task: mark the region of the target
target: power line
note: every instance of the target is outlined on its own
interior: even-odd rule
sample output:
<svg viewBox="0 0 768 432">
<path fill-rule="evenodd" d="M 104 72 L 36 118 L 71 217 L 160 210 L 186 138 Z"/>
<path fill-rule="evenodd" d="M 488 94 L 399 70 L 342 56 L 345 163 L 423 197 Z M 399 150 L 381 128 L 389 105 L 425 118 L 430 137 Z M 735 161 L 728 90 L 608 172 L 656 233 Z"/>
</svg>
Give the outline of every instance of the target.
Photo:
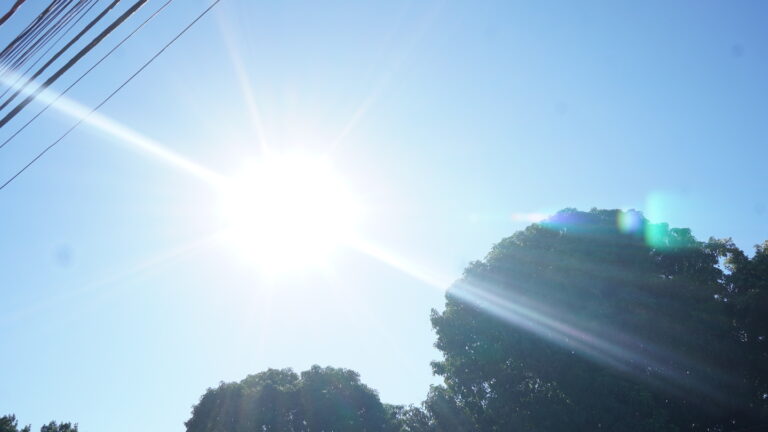
<svg viewBox="0 0 768 432">
<path fill-rule="evenodd" d="M 85 17 L 96 4 L 96 0 L 87 0 L 90 4 L 85 11 L 83 11 L 77 19 L 69 25 L 69 26 L 38 59 L 27 68 L 23 73 L 19 74 L 15 81 L 0 95 L 1 100 L 8 92 L 17 87 L 18 82 L 26 76 L 40 61 L 44 59 L 51 50 L 56 47 L 61 40 Z"/>
<path fill-rule="evenodd" d="M 119 0 L 114 1 L 101 12 L 97 17 L 93 19 L 86 25 L 84 29 L 74 36 L 64 48 L 59 50 L 54 56 L 55 57 L 59 56 L 67 49 L 73 44 L 88 30 L 100 20 L 105 15 L 114 8 L 116 4 Z M 41 73 L 48 65 L 47 63 L 42 69 L 38 70 L 34 77 L 36 77 L 38 73 Z M 8 68 L 10 69 L 10 65 Z"/>
<path fill-rule="evenodd" d="M 33 33 L 26 38 L 23 44 L 20 44 L 9 54 L 10 60 L 6 60 L 8 70 L 14 70 L 17 64 L 22 65 L 31 53 L 35 52 L 51 31 L 57 31 L 62 20 L 66 19 L 72 10 L 66 11 L 75 0 L 66 0 L 66 2 L 59 4 L 55 10 L 46 17 L 45 21 L 38 26 Z M 83 0 L 78 0 L 79 4 Z M 77 7 L 77 2 L 74 6 Z M 63 18 L 60 16 L 64 14 Z"/>
<path fill-rule="evenodd" d="M 64 30 L 62 34 L 47 48 L 45 52 L 22 73 L 18 73 L 13 85 L 8 86 L 0 97 L 0 99 L 12 89 L 16 88 L 16 84 L 28 74 L 31 69 L 47 56 L 47 55 L 52 49 L 56 47 L 61 40 L 88 12 L 96 4 L 91 4 L 84 13 L 81 11 L 82 7 L 79 3 L 83 3 L 81 0 L 70 12 L 75 11 L 80 15 L 73 23 L 67 24 L 68 28 Z M 22 66 L 24 62 L 19 62 L 17 61 L 8 66 L 10 70 L 17 71 Z M 39 45 L 37 50 L 41 49 L 44 45 L 48 44 L 48 40 Z M 24 54 L 28 56 L 34 55 L 34 53 L 30 52 Z M 96 0 L 85 0 L 90 3 L 94 3 Z M 54 27 L 61 25 L 58 22 Z M 56 33 L 59 29 L 54 29 Z M 56 35 L 52 34 L 51 38 Z"/>
<path fill-rule="evenodd" d="M 43 48 L 76 17 L 78 16 L 91 0 L 78 0 L 76 4 L 60 19 L 47 29 L 41 37 L 36 40 L 30 48 L 24 51 L 20 57 L 11 63 L 10 68 L 16 70 L 22 67 L 26 62 L 37 54 Z"/>
<path fill-rule="evenodd" d="M 0 121 L 0 129 L 6 124 L 31 102 L 38 97 L 40 93 L 46 89 L 97 45 L 128 18 L 147 2 L 147 0 L 137 0 L 134 4 L 114 21 L 90 42 L 78 52 L 64 65 L 55 72 L 50 77 L 3 117 Z M 0 106 L 0 109 L 6 106 L 20 91 L 17 91 L 11 98 Z"/>
<path fill-rule="evenodd" d="M 168 48 L 217 5 L 222 0 L 216 0 L 183 29 L 146 62 L 118 87 L 88 113 L 80 118 L 75 124 L 57 139 L 39 153 L 28 163 L 0 186 L 0 191 L 7 186 L 51 149 L 60 142 L 82 123 L 87 118 L 99 109 L 113 97 L 137 76 Z"/>
<path fill-rule="evenodd" d="M 5 67 L 6 59 L 11 51 L 24 42 L 34 30 L 40 26 L 42 22 L 54 8 L 60 4 L 60 0 L 51 0 L 51 3 L 33 20 L 10 42 L 0 52 L 0 69 L 5 73 L 7 68 Z"/>
<path fill-rule="evenodd" d="M 90 43 L 79 52 L 64 66 L 55 73 L 42 85 L 24 101 L 22 102 L 0 121 L 0 128 L 15 115 L 14 111 L 18 112 L 31 101 L 30 96 L 33 100 L 40 92 L 68 69 L 90 50 L 97 43 L 102 39 L 113 29 L 122 22 L 136 10 L 144 4 L 147 0 L 138 0 L 134 6 L 122 15 Z M 39 76 L 67 50 L 74 44 L 88 31 L 122 0 L 113 0 L 100 14 L 93 19 L 76 35 L 63 47 L 58 51 L 42 66 L 20 87 L 4 102 L 0 106 L 0 110 L 4 109 L 7 105 L 11 102 L 31 83 Z"/>
<path fill-rule="evenodd" d="M 29 44 L 33 42 L 43 29 L 47 28 L 50 23 L 58 17 L 60 13 L 72 3 L 72 0 L 66 0 L 66 4 L 63 0 L 55 0 L 17 37 L 14 44 L 12 41 L 13 46 L 6 47 L 2 55 L 2 62 L 4 69 L 4 74 L 8 72 L 11 68 L 10 64 L 19 56 L 19 53 L 24 52 Z"/>
<path fill-rule="evenodd" d="M 171 3 L 175 0 L 168 0 L 155 11 L 130 33 L 126 36 L 87 70 L 82 74 L 64 90 L 56 95 L 49 103 L 30 119 L 21 127 L 0 144 L 0 148 L 2 148 L 12 140 L 27 127 L 62 97 L 72 88 L 128 40 L 151 20 L 155 17 Z"/>
<path fill-rule="evenodd" d="M 58 0 L 53 0 L 46 9 L 45 9 L 29 24 L 0 52 L 0 60 L 2 60 L 11 49 L 15 46 L 33 30 L 38 24 L 50 11 L 57 4 Z"/>
<path fill-rule="evenodd" d="M 4 24 L 16 11 L 25 1 L 26 0 L 16 0 L 16 1 L 9 11 L 1 17 L 0 18 L 0 25 Z"/>
</svg>

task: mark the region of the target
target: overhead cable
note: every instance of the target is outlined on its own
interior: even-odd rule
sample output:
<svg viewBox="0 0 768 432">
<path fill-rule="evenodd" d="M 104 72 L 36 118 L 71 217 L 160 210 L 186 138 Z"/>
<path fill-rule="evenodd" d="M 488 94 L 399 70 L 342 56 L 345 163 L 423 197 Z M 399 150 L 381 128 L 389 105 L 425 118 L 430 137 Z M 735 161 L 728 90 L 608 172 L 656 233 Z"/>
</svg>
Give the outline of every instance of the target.
<svg viewBox="0 0 768 432">
<path fill-rule="evenodd" d="M 24 166 L 14 174 L 5 182 L 0 187 L 0 191 L 6 187 L 31 166 L 67 136 L 81 124 L 91 115 L 105 104 L 145 69 L 167 49 L 216 6 L 222 0 L 216 0 L 193 20 L 146 62 L 118 87 L 90 111 L 79 119 L 76 123 L 57 139 L 46 147 Z"/>
<path fill-rule="evenodd" d="M 98 66 L 129 39 L 155 17 L 174 0 L 168 0 L 124 38 L 87 70 L 66 88 L 49 101 L 45 106 L 22 126 L 0 144 L 0 148 L 5 146 L 49 108 L 53 105 L 71 89 L 93 70 Z"/>
<path fill-rule="evenodd" d="M 95 46 L 112 31 L 143 5 L 148 0 L 138 0 L 135 4 L 119 17 L 63 66 L 50 77 L 15 108 L 4 117 L 0 122 L 0 128 L 12 118 L 43 90 L 46 88 Z M 76 35 L 31 76 L 5 101 L 0 106 L 0 111 L 4 108 L 26 89 L 26 87 L 38 77 L 65 52 L 74 44 L 89 30 L 122 0 L 113 0 L 102 12 L 93 19 Z"/>
<path fill-rule="evenodd" d="M 45 58 L 52 49 L 56 47 L 61 40 L 85 17 L 96 4 L 97 0 L 88 0 L 89 6 L 84 11 L 80 12 L 79 16 L 76 20 L 69 24 L 68 28 L 62 32 L 62 34 L 50 45 L 46 51 L 23 72 L 18 74 L 13 83 L 8 86 L 2 94 L 0 94 L 0 99 L 2 99 L 11 89 L 18 88 L 18 84 L 23 78 L 29 74 L 29 71 L 33 69 L 41 60 Z"/>
<path fill-rule="evenodd" d="M 0 18 L 0 25 L 4 24 L 16 11 L 25 1 L 26 0 L 16 0 L 16 1 L 9 11 L 1 17 Z"/>
<path fill-rule="evenodd" d="M 56 5 L 59 0 L 52 0 L 50 4 L 29 24 L 2 50 L 0 50 L 0 62 L 5 57 L 8 52 L 34 29 L 39 22 L 43 18 L 49 13 L 52 8 Z"/>
<path fill-rule="evenodd" d="M 0 61 L 4 69 L 4 73 L 8 72 L 10 65 L 27 47 L 31 43 L 36 39 L 38 35 L 43 29 L 47 28 L 51 21 L 55 20 L 58 16 L 73 0 L 54 0 L 54 2 L 39 16 L 18 36 L 13 45 L 8 47 L 0 56 Z"/>
<path fill-rule="evenodd" d="M 47 26 L 39 37 L 37 37 L 31 45 L 21 52 L 18 57 L 9 63 L 9 68 L 15 71 L 22 67 L 28 61 L 33 57 L 41 50 L 77 16 L 87 4 L 89 0 L 78 0 L 62 17 L 54 20 L 52 24 Z"/>
</svg>

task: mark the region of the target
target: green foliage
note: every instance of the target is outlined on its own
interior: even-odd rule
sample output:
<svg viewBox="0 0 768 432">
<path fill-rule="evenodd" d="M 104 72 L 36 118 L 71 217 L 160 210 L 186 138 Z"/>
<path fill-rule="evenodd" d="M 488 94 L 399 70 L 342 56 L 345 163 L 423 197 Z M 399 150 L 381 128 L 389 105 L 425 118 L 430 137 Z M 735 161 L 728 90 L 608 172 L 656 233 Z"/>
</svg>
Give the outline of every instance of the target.
<svg viewBox="0 0 768 432">
<path fill-rule="evenodd" d="M 434 422 L 427 412 L 417 407 L 411 406 L 398 406 L 386 405 L 387 409 L 390 410 L 392 417 L 392 421 L 400 427 L 399 432 L 431 432 L 435 431 Z"/>
<path fill-rule="evenodd" d="M 210 432 L 271 431 L 292 432 L 337 431 L 394 432 L 398 430 L 392 413 L 380 401 L 376 392 L 360 382 L 358 373 L 350 370 L 314 366 L 298 375 L 289 369 L 276 370 L 272 369 L 248 377 L 238 383 L 223 383 L 217 388 L 208 390 L 193 409 L 192 417 L 186 424 L 187 432 Z"/>
<path fill-rule="evenodd" d="M 47 425 L 42 426 L 40 432 L 78 432 L 77 424 L 67 423 L 57 423 L 52 421 Z"/>
<path fill-rule="evenodd" d="M 445 386 L 433 390 L 425 406 L 442 430 L 518 431 L 591 431 L 600 429 L 635 431 L 733 430 L 756 424 L 765 416 L 758 410 L 765 387 L 765 341 L 766 291 L 756 281 L 767 281 L 762 248 L 753 260 L 740 255 L 728 241 L 698 242 L 688 229 L 673 229 L 664 224 L 651 224 L 638 213 L 613 210 L 578 211 L 568 208 L 539 224 L 534 224 L 495 245 L 483 261 L 471 262 L 461 279 L 448 290 L 444 312 L 433 312 L 432 321 L 444 359 L 433 364 L 434 371 L 445 379 Z M 727 255 L 731 273 L 722 272 L 720 260 Z M 755 345 L 746 356 L 745 340 Z"/>
<path fill-rule="evenodd" d="M 0 432 L 30 432 L 31 429 L 29 425 L 21 429 L 18 428 L 18 422 L 15 416 L 11 414 L 0 417 Z"/>
<path fill-rule="evenodd" d="M 20 429 L 18 427 L 18 423 L 16 417 L 13 415 L 7 415 L 0 418 L 0 432 L 31 432 L 31 426 L 26 426 Z M 77 424 L 67 423 L 57 423 L 53 421 L 41 427 L 40 432 L 78 432 Z"/>
<path fill-rule="evenodd" d="M 756 247 L 756 251 L 751 259 L 729 242 L 724 247 L 727 256 L 725 263 L 729 273 L 726 277 L 726 289 L 722 296 L 723 300 L 731 305 L 736 335 L 745 347 L 745 378 L 751 390 L 750 409 L 755 411 L 764 419 L 768 418 L 768 241 Z"/>
</svg>

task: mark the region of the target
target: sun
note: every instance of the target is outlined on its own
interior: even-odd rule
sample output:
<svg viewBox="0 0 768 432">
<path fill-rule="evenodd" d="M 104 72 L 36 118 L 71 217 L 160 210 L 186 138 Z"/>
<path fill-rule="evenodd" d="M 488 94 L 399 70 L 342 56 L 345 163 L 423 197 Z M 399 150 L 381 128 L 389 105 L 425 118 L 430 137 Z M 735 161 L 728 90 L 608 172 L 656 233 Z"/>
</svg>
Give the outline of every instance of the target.
<svg viewBox="0 0 768 432">
<path fill-rule="evenodd" d="M 356 234 L 360 212 L 359 207 L 344 179 L 336 172 L 328 159 L 300 154 L 271 155 L 249 163 L 243 171 L 229 180 L 222 191 L 220 208 L 224 229 L 223 238 L 242 255 L 261 270 L 274 273 L 327 266 L 334 252 L 349 242 Z"/>
</svg>

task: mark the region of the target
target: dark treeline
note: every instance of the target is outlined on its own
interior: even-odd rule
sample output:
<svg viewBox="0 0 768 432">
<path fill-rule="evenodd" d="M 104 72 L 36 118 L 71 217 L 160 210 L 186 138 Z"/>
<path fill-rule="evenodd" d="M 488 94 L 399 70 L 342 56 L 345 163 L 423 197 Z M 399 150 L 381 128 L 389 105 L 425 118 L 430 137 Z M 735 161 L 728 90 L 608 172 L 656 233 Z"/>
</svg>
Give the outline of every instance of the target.
<svg viewBox="0 0 768 432">
<path fill-rule="evenodd" d="M 18 421 L 14 415 L 7 415 L 0 417 L 0 432 L 31 432 L 33 429 L 29 425 L 21 427 L 18 426 Z M 53 421 L 48 424 L 41 427 L 39 432 L 78 432 L 77 424 L 65 423 L 57 423 Z"/>
<path fill-rule="evenodd" d="M 593 431 L 676 431 L 747 432 L 768 430 L 768 242 L 758 246 L 751 258 L 728 239 L 697 240 L 688 229 L 677 229 L 647 221 L 638 211 L 593 210 L 586 213 L 568 208 L 497 243 L 483 260 L 470 263 L 459 280 L 448 289 L 444 311 L 433 311 L 431 320 L 443 358 L 431 365 L 444 384 L 430 388 L 426 400 L 417 406 L 395 406 L 382 403 L 374 390 L 363 384 L 355 371 L 315 366 L 298 374 L 289 369 L 270 369 L 235 383 L 224 383 L 205 392 L 186 423 L 186 432 L 353 432 L 448 432 L 461 431 L 528 432 Z M 0 432 L 17 432 L 15 418 L 5 417 Z"/>
<path fill-rule="evenodd" d="M 445 386 L 433 389 L 424 407 L 435 430 L 526 431 L 688 431 L 740 431 L 751 428 L 768 429 L 768 246 L 759 246 L 751 259 L 729 240 L 697 241 L 688 229 L 671 229 L 665 224 L 651 224 L 636 212 L 563 210 L 542 224 L 535 224 L 496 244 L 483 261 L 471 262 L 463 276 L 447 293 L 446 309 L 441 313 L 433 312 L 432 321 L 444 359 L 433 364 L 434 372 L 445 379 Z"/>
<path fill-rule="evenodd" d="M 290 370 L 270 370 L 208 390 L 194 408 L 186 432 L 307 431 L 432 432 L 467 431 L 745 431 L 768 430 L 768 243 L 757 247 L 751 258 L 728 240 L 697 241 L 688 229 L 671 229 L 665 224 L 652 224 L 639 213 L 614 210 L 576 211 L 568 208 L 497 243 L 482 261 L 472 262 L 447 293 L 443 312 L 432 311 L 432 322 L 443 359 L 431 365 L 445 384 L 432 387 L 421 406 L 402 407 L 383 404 L 374 391 L 361 383 L 357 374 L 349 370 L 315 367 L 298 375 Z"/>
</svg>

